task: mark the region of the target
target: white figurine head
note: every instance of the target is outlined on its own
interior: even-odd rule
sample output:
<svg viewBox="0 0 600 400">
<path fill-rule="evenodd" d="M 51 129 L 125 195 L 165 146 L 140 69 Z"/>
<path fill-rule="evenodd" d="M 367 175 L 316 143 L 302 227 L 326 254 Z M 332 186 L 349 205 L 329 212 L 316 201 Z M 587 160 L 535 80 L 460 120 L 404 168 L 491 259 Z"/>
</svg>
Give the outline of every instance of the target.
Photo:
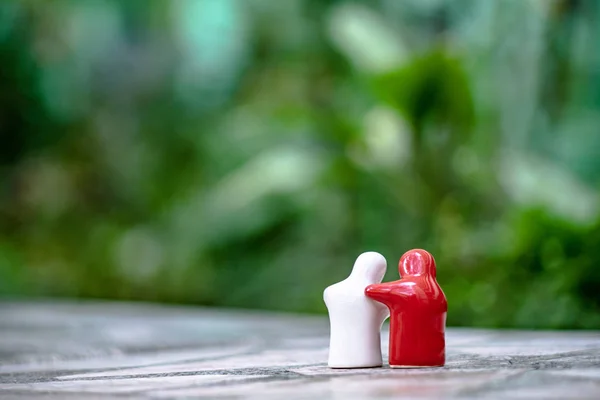
<svg viewBox="0 0 600 400">
<path fill-rule="evenodd" d="M 385 275 L 387 264 L 386 259 L 380 254 L 376 252 L 364 252 L 355 261 L 350 277 L 362 280 L 368 283 L 380 283 Z"/>
</svg>

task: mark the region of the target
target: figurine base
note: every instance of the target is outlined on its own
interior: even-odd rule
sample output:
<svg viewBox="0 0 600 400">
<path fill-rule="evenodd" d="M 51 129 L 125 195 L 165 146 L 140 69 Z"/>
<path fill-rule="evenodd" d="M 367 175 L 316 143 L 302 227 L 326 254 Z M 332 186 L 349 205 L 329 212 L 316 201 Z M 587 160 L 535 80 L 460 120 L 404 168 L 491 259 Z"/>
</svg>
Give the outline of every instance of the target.
<svg viewBox="0 0 600 400">
<path fill-rule="evenodd" d="M 426 368 L 435 368 L 442 367 L 445 365 L 443 364 L 441 365 L 421 366 L 417 366 L 405 365 L 407 366 L 401 365 L 390 365 L 390 368 L 399 369 L 407 369 Z"/>
</svg>

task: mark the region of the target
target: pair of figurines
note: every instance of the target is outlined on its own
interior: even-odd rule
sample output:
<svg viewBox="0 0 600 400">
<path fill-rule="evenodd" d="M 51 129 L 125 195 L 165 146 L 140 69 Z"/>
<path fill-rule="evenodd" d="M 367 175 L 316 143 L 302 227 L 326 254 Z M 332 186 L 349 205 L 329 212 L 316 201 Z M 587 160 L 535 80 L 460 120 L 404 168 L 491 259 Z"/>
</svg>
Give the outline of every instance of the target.
<svg viewBox="0 0 600 400">
<path fill-rule="evenodd" d="M 428 367 L 443 366 L 445 362 L 445 327 L 447 308 L 446 298 L 436 279 L 436 268 L 433 256 L 425 250 L 410 250 L 401 257 L 399 265 L 400 280 L 391 282 L 381 283 L 387 268 L 386 260 L 381 254 L 374 252 L 363 253 L 358 257 L 348 278 L 327 288 L 324 292 L 324 300 L 329 312 L 331 334 L 328 366 L 332 368 L 365 368 L 382 366 L 381 339 L 380 335 L 383 322 L 390 316 L 389 366 L 393 368 Z"/>
</svg>

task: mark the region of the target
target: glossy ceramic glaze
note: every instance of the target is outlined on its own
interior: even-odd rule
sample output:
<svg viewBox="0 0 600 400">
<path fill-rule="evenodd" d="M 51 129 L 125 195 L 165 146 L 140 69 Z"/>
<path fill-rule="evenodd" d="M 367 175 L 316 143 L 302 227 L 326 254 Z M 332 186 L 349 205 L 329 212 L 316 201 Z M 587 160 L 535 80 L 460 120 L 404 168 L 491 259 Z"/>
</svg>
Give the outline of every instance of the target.
<svg viewBox="0 0 600 400">
<path fill-rule="evenodd" d="M 362 254 L 358 257 L 348 278 L 325 289 L 324 294 L 324 300 L 329 312 L 330 324 L 330 344 L 328 365 L 332 368 L 359 368 L 382 366 L 381 341 L 380 333 L 382 324 L 389 315 L 388 308 L 381 304 L 365 296 L 365 289 L 369 284 L 381 282 L 386 270 L 387 262 L 381 254 L 374 252 L 368 252 Z"/>
<path fill-rule="evenodd" d="M 447 310 L 447 302 L 444 294 L 436 279 L 436 268 L 433 256 L 425 250 L 418 249 L 409 251 L 402 256 L 399 264 L 400 280 L 391 282 L 370 285 L 364 290 L 367 296 L 384 304 L 389 308 L 391 316 L 389 361 L 390 367 L 419 367 L 442 366 L 445 362 L 445 326 Z"/>
</svg>

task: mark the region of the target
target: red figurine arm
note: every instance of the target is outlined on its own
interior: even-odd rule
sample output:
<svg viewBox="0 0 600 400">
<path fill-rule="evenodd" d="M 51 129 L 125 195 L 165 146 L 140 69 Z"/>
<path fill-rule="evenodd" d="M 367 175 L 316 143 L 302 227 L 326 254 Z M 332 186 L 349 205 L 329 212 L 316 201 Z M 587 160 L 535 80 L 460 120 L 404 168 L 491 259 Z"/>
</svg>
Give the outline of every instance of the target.
<svg viewBox="0 0 600 400">
<path fill-rule="evenodd" d="M 386 305 L 387 306 L 394 302 L 394 297 L 392 293 L 393 288 L 386 284 L 371 284 L 365 288 L 365 295 L 370 298 Z"/>
<path fill-rule="evenodd" d="M 409 284 L 399 281 L 391 282 L 380 284 L 373 284 L 366 287 L 365 292 L 366 296 L 374 300 L 381 302 L 389 307 L 395 305 L 403 303 L 415 295 L 414 288 Z"/>
</svg>

